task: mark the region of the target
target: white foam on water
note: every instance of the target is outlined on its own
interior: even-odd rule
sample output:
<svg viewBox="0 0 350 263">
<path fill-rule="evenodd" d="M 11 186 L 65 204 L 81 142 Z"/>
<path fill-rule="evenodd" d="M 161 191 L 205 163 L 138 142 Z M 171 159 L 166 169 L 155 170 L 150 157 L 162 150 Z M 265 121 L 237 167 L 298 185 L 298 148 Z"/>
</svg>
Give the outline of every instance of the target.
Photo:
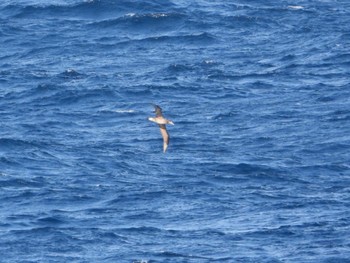
<svg viewBox="0 0 350 263">
<path fill-rule="evenodd" d="M 295 6 L 292 5 L 288 6 L 288 8 L 298 10 L 304 9 L 304 7 L 302 6 Z"/>
<path fill-rule="evenodd" d="M 134 110 L 129 109 L 131 110 L 120 109 L 117 109 L 115 110 L 114 111 L 114 112 L 121 113 L 133 113 L 136 111 Z"/>
</svg>

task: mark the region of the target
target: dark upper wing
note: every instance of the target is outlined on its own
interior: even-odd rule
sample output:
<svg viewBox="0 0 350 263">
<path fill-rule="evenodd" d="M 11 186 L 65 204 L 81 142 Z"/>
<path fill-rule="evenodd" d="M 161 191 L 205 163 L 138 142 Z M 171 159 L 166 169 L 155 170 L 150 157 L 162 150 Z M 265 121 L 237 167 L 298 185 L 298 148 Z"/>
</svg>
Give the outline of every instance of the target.
<svg viewBox="0 0 350 263">
<path fill-rule="evenodd" d="M 156 116 L 156 117 L 160 117 L 164 115 L 162 115 L 162 110 L 158 105 L 154 105 Z"/>
</svg>

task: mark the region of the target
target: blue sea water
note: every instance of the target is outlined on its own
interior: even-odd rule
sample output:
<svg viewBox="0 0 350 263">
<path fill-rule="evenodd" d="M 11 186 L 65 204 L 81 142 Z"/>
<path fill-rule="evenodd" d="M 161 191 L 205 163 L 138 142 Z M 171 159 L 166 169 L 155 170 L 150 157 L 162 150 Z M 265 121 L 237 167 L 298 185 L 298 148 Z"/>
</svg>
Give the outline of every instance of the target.
<svg viewBox="0 0 350 263">
<path fill-rule="evenodd" d="M 327 263 L 350 262 L 350 2 L 346 0 L 197 0 L 193 1 L 175 0 L 1 0 L 0 8 L 0 262 L 123 262 L 136 263 L 175 262 L 322 262 Z M 153 114 L 152 102 L 163 107 L 164 115 L 176 124 L 167 128 L 171 138 L 168 153 L 162 154 L 162 139 L 157 126 L 146 119 Z"/>
</svg>

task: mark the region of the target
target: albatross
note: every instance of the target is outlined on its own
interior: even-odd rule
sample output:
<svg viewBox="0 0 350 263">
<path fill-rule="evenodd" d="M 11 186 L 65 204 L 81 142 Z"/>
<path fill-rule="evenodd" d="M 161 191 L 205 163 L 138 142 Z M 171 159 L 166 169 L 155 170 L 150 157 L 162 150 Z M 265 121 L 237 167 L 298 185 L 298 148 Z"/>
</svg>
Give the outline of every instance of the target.
<svg viewBox="0 0 350 263">
<path fill-rule="evenodd" d="M 158 105 L 153 105 L 155 109 L 155 111 L 156 117 L 149 117 L 148 120 L 153 122 L 157 123 L 160 128 L 160 131 L 163 138 L 163 152 L 165 153 L 168 147 L 170 138 L 166 128 L 166 124 L 169 124 L 174 125 L 174 123 L 170 120 L 167 119 L 163 117 L 162 110 Z"/>
</svg>

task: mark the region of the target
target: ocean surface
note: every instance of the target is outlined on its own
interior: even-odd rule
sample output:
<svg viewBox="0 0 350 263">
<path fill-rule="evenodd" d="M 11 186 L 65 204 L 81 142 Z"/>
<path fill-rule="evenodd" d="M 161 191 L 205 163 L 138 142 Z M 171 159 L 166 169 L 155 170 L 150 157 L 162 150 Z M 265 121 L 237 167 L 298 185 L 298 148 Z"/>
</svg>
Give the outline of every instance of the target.
<svg viewBox="0 0 350 263">
<path fill-rule="evenodd" d="M 350 262 L 350 0 L 197 0 L 193 1 L 177 0 L 1 0 L 0 9 L 0 262 L 90 262 L 151 263 L 268 262 L 337 263 Z M 168 129 L 171 138 L 168 150 L 164 155 L 161 135 L 158 126 L 146 119 L 154 115 L 153 104 L 161 105 L 165 116 L 175 122 Z"/>
</svg>

